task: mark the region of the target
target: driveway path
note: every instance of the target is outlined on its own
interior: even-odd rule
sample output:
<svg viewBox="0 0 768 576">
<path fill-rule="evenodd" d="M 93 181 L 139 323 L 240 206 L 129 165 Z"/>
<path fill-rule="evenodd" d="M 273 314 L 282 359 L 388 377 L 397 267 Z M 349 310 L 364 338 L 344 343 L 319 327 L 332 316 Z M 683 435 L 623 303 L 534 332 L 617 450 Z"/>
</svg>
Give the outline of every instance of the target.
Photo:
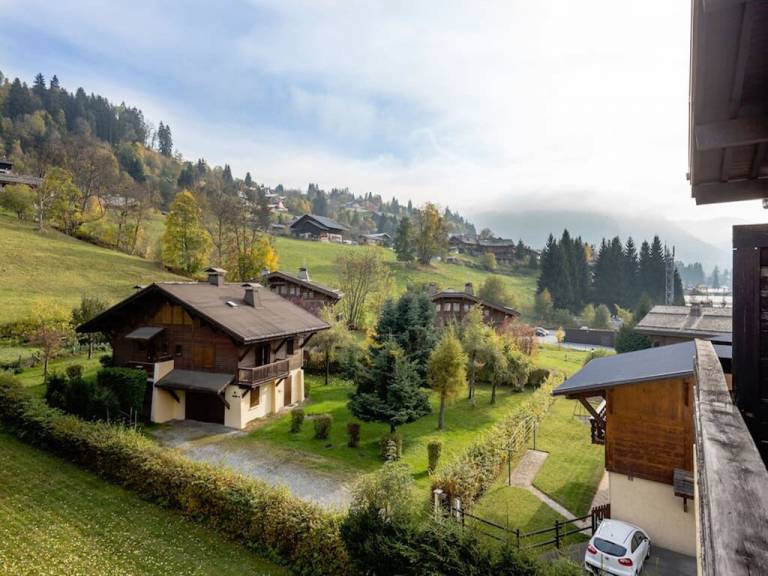
<svg viewBox="0 0 768 576">
<path fill-rule="evenodd" d="M 309 457 L 292 450 L 284 450 L 253 441 L 241 442 L 246 433 L 219 425 L 189 421 L 176 421 L 150 431 L 160 444 L 179 449 L 190 459 L 229 468 L 244 475 L 260 479 L 274 486 L 284 486 L 295 496 L 326 508 L 346 509 L 351 501 L 351 489 L 357 476 L 334 474 L 315 468 Z"/>
</svg>

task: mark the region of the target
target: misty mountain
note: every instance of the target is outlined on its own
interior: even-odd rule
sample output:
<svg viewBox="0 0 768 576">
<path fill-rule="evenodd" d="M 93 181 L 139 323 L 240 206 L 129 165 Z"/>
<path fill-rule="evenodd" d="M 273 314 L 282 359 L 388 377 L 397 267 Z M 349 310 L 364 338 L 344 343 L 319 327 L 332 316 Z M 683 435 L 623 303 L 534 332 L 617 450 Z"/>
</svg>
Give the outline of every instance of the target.
<svg viewBox="0 0 768 576">
<path fill-rule="evenodd" d="M 543 247 L 549 234 L 560 235 L 565 227 L 574 236 L 580 236 L 589 243 L 596 244 L 604 237 L 620 236 L 623 242 L 630 235 L 639 244 L 644 239 L 650 240 L 656 234 L 669 246 L 675 246 L 676 259 L 689 263 L 699 261 L 708 269 L 715 265 L 731 269 L 730 231 L 724 223 L 715 224 L 716 232 L 712 229 L 713 224 L 707 221 L 696 224 L 688 222 L 683 226 L 662 217 L 654 218 L 572 210 L 523 210 L 514 211 L 482 212 L 471 216 L 478 231 L 488 226 L 497 236 L 515 239 L 521 238 L 524 242 L 538 248 Z M 701 238 L 711 236 L 714 240 L 706 241 Z"/>
</svg>

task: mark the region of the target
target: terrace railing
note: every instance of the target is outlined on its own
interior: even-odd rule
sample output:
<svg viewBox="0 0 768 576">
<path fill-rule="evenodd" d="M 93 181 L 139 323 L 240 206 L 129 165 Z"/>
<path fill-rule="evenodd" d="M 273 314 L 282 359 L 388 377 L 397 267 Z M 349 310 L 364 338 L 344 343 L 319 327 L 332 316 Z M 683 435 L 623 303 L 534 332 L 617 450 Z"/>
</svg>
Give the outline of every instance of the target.
<svg viewBox="0 0 768 576">
<path fill-rule="evenodd" d="M 286 359 L 256 367 L 238 368 L 238 384 L 246 385 L 250 386 L 271 380 L 287 377 L 290 372 L 290 361 Z"/>
</svg>

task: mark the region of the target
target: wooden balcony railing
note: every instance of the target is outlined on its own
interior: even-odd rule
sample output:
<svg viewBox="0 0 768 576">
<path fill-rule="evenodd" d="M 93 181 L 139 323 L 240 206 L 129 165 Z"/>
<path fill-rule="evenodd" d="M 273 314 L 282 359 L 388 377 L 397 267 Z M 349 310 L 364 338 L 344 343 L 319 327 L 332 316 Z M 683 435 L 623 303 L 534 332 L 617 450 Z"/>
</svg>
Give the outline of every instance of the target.
<svg viewBox="0 0 768 576">
<path fill-rule="evenodd" d="M 290 364 L 288 359 L 276 361 L 272 363 L 256 367 L 242 368 L 238 368 L 238 383 L 245 385 L 254 385 L 259 383 L 281 378 L 286 377 L 290 371 Z"/>
</svg>

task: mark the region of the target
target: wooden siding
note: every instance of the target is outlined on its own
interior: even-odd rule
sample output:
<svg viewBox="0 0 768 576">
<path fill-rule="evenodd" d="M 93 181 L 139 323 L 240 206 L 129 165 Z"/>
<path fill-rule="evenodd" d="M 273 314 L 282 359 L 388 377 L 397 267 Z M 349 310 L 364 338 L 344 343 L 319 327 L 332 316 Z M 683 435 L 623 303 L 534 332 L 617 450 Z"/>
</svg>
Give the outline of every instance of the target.
<svg viewBox="0 0 768 576">
<path fill-rule="evenodd" d="M 674 469 L 693 470 L 693 388 L 691 378 L 653 381 L 611 388 L 606 391 L 606 469 L 614 472 L 673 485 Z"/>
<path fill-rule="evenodd" d="M 333 306 L 337 303 L 338 299 L 318 291 L 310 289 L 300 284 L 291 282 L 287 279 L 277 278 L 268 280 L 270 290 L 275 293 L 315 315 L 319 317 L 321 310 L 326 306 Z"/>
<path fill-rule="evenodd" d="M 461 324 L 464 318 L 474 305 L 466 299 L 460 298 L 445 297 L 434 301 L 436 324 L 439 326 L 444 326 L 452 323 L 457 324 Z M 482 306 L 483 312 L 483 321 L 490 326 L 497 327 L 503 325 L 505 321 L 512 319 L 512 315 L 507 315 L 500 311 L 488 307 Z"/>
</svg>

